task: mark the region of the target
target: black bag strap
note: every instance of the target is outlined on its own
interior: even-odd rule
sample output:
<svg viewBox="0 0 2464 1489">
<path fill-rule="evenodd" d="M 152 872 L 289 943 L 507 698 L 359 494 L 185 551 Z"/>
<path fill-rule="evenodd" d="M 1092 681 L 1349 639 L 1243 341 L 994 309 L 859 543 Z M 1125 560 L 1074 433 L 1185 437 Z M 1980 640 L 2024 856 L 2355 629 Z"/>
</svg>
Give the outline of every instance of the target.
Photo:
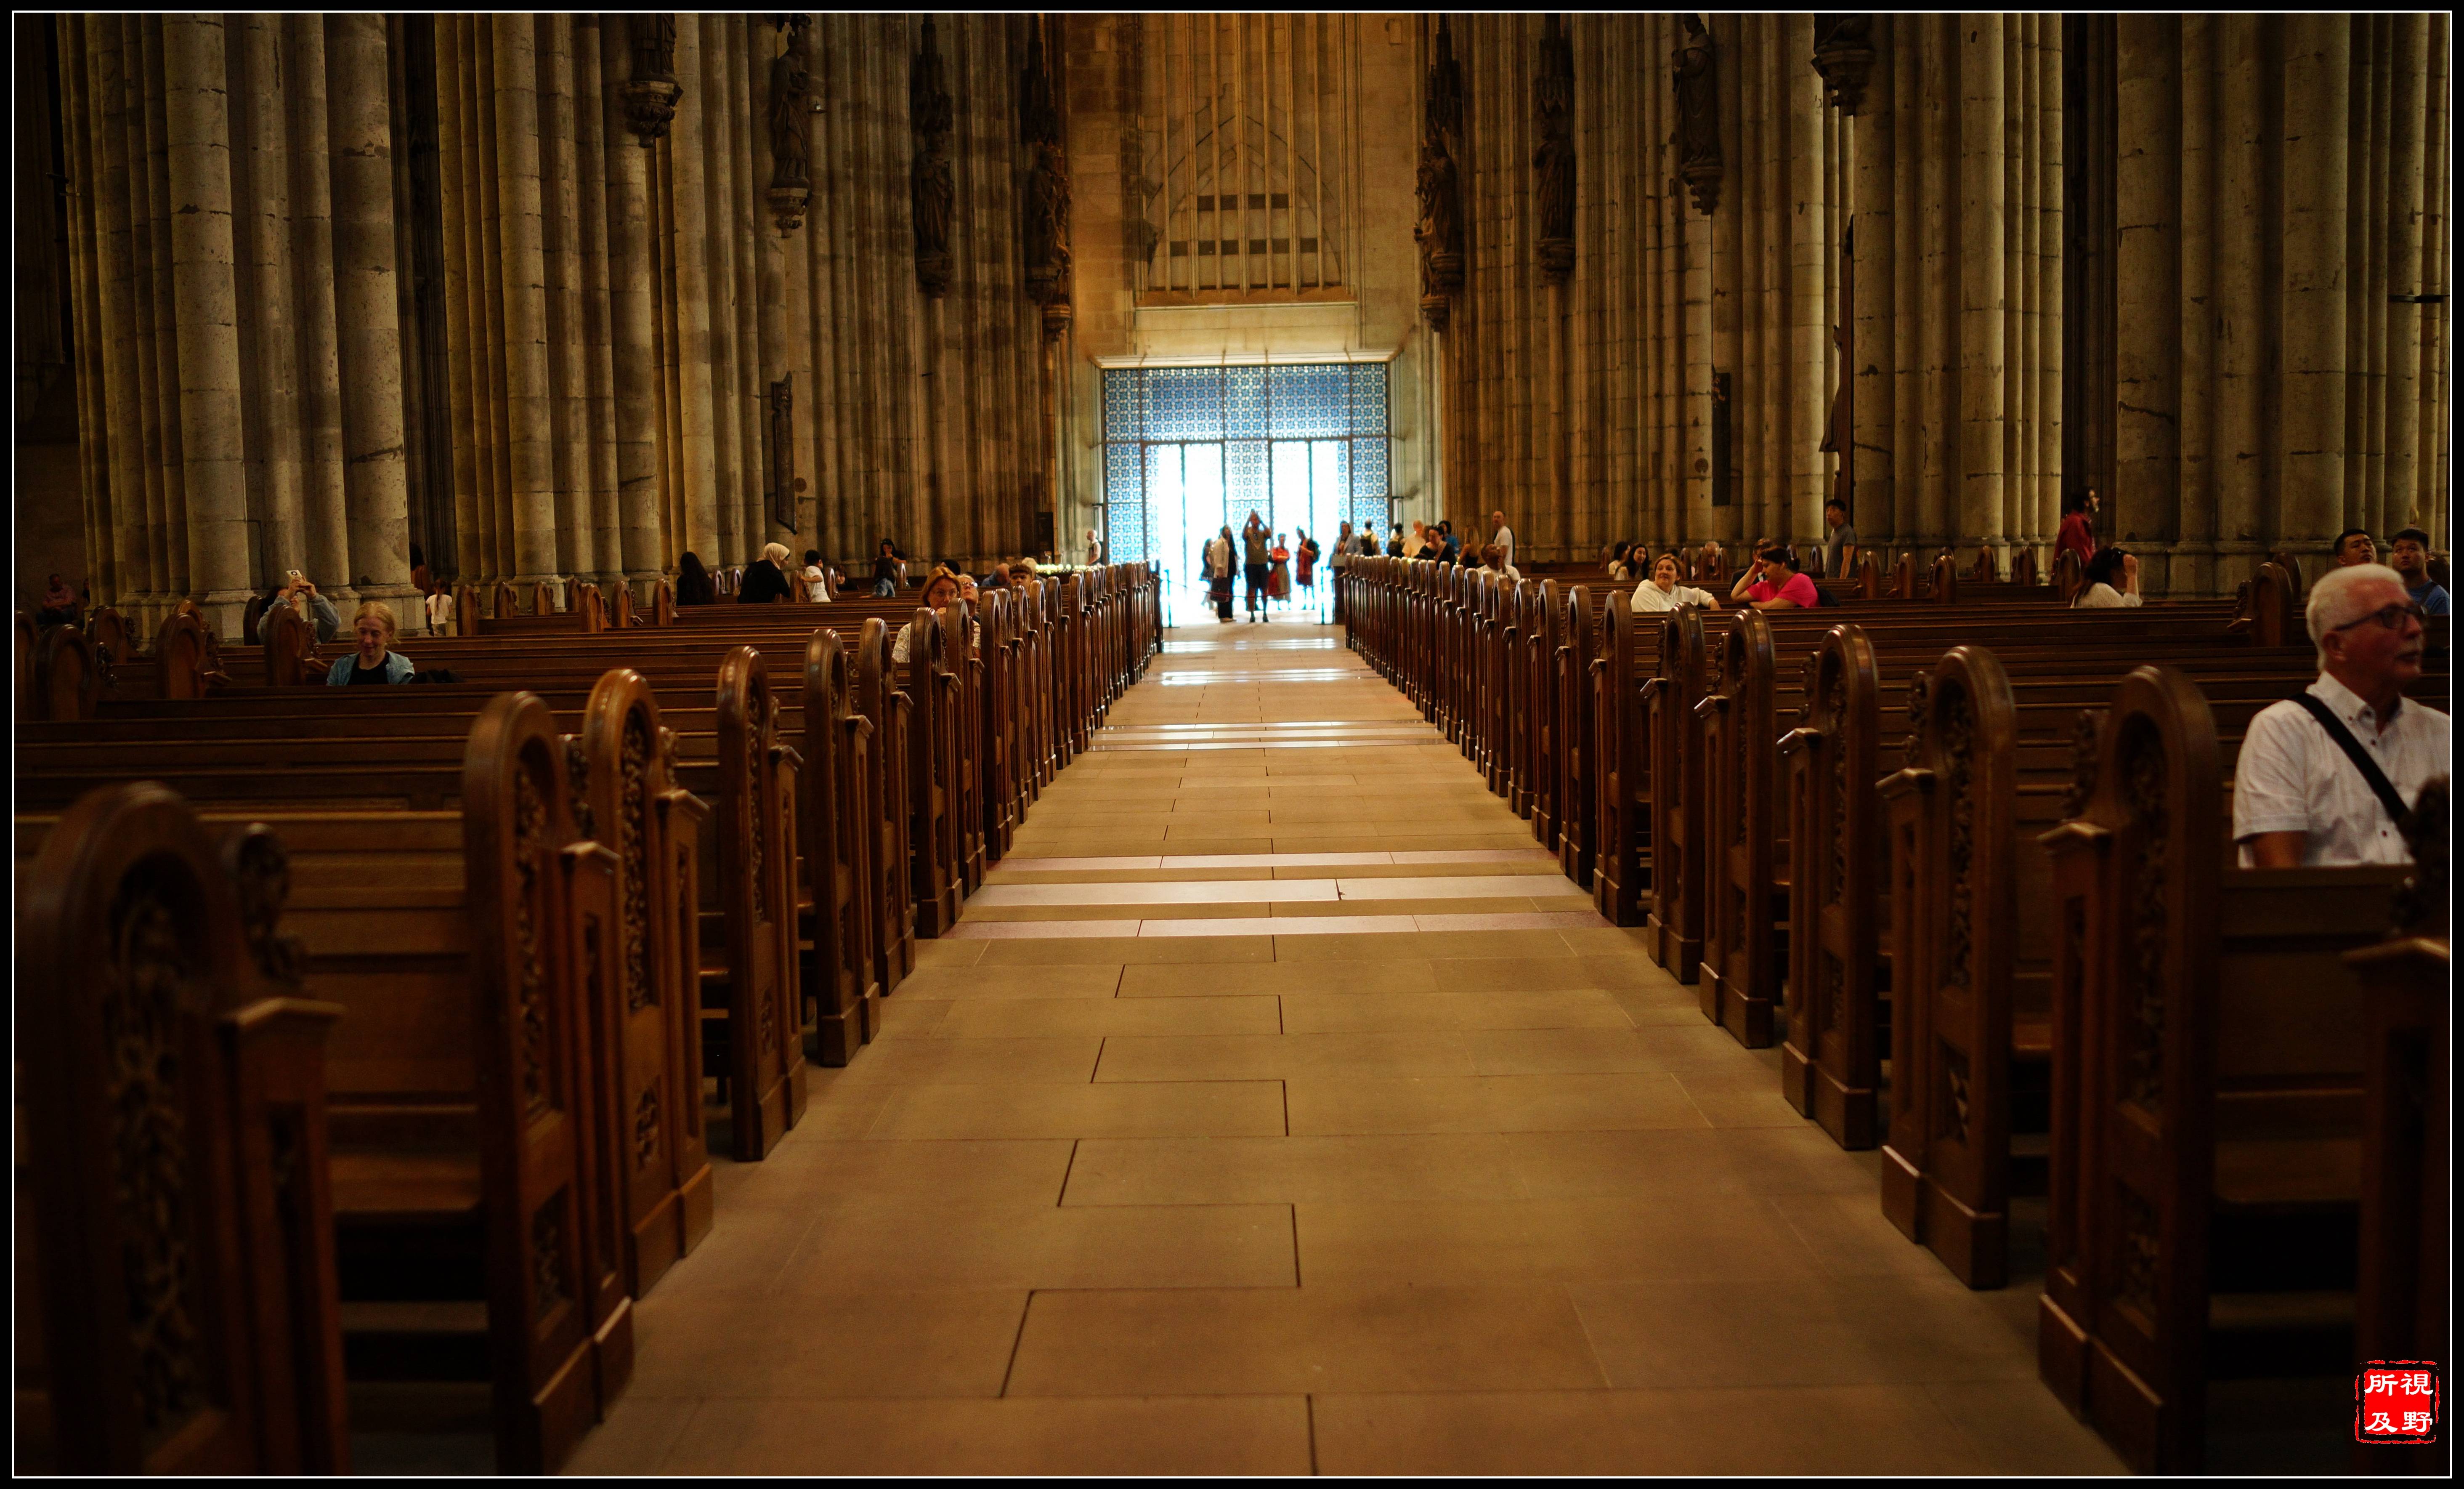
<svg viewBox="0 0 2464 1489">
<path fill-rule="evenodd" d="M 2306 691 L 2295 696 L 2295 700 L 2316 720 L 2355 767 L 2396 826 L 2401 829 L 2407 826 L 2411 813 L 2397 789 L 2373 759 L 2325 702 L 2313 694 Z"/>
</svg>

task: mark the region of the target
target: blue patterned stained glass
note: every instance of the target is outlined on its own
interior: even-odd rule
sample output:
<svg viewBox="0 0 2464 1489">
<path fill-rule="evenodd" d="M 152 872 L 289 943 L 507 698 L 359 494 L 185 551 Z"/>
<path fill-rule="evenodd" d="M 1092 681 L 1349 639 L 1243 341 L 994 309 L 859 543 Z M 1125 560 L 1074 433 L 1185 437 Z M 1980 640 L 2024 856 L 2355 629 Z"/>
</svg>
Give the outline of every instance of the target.
<svg viewBox="0 0 2464 1489">
<path fill-rule="evenodd" d="M 1344 364 L 1309 366 L 1279 366 L 1269 368 L 1269 433 L 1278 438 L 1333 437 L 1351 433 L 1347 368 Z"/>
<path fill-rule="evenodd" d="M 1389 441 L 1383 437 L 1352 440 L 1351 480 L 1352 519 L 1355 524 L 1374 524 L 1382 532 L 1387 525 L 1390 509 Z"/>
<path fill-rule="evenodd" d="M 1264 441 L 1233 441 L 1223 447 L 1223 501 L 1226 521 L 1239 532 L 1253 510 L 1271 527 L 1274 521 L 1272 496 L 1269 486 L 1268 445 Z"/>
<path fill-rule="evenodd" d="M 1136 440 L 1146 433 L 1140 409 L 1142 386 L 1134 369 L 1107 369 L 1104 374 L 1104 415 L 1105 436 L 1108 441 Z"/>
<path fill-rule="evenodd" d="M 1267 369 L 1262 367 L 1224 368 L 1225 433 L 1232 438 L 1262 437 L 1267 433 Z"/>
<path fill-rule="evenodd" d="M 1387 366 L 1382 363 L 1354 363 L 1350 367 L 1351 426 L 1349 433 L 1356 434 L 1387 433 Z"/>
<path fill-rule="evenodd" d="M 1221 367 L 1186 367 L 1146 369 L 1142 372 L 1148 389 L 1148 437 L 1171 439 L 1216 439 L 1223 437 L 1222 380 Z"/>
</svg>

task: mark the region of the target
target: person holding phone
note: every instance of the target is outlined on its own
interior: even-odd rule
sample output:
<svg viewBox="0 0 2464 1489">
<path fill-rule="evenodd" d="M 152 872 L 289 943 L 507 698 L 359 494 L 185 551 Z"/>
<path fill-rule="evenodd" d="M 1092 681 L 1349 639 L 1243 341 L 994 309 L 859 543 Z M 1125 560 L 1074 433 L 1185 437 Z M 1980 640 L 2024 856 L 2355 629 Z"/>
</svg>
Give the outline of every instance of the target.
<svg viewBox="0 0 2464 1489">
<path fill-rule="evenodd" d="M 289 605 L 313 626 L 317 641 L 322 643 L 332 641 L 340 631 L 340 616 L 334 606 L 300 570 L 294 568 L 286 571 L 285 581 L 271 595 L 259 619 L 257 639 L 260 643 L 268 637 L 274 612 L 277 606 Z"/>
</svg>

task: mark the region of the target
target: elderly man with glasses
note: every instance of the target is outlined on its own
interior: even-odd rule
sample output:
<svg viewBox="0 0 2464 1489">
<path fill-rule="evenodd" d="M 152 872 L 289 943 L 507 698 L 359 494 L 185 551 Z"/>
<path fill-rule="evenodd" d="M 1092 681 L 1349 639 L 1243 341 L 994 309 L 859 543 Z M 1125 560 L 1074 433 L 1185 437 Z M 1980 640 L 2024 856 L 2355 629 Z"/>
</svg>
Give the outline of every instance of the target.
<svg viewBox="0 0 2464 1489">
<path fill-rule="evenodd" d="M 2321 676 L 2300 698 L 2272 705 L 2253 719 L 2234 768 L 2233 831 L 2244 867 L 2277 868 L 2409 862 L 2400 822 L 2427 782 L 2449 773 L 2450 718 L 2404 697 L 2404 689 L 2421 676 L 2425 628 L 2423 611 L 2396 571 L 2376 564 L 2334 568 L 2318 580 L 2307 597 L 2305 621 L 2318 649 Z"/>
</svg>

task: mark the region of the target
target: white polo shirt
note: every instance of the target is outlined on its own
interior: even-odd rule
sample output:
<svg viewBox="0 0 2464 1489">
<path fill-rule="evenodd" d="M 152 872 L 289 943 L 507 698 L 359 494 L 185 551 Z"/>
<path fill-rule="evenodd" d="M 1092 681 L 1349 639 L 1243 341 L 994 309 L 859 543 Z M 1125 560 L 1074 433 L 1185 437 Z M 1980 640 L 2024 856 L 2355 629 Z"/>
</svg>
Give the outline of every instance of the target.
<svg viewBox="0 0 2464 1489">
<path fill-rule="evenodd" d="M 1502 562 L 1509 569 L 1515 565 L 1515 539 L 1510 527 L 1502 525 L 1496 531 L 1491 542 L 1502 550 Z"/>
<path fill-rule="evenodd" d="M 2254 864 L 2247 838 L 2264 833 L 2299 831 L 2307 834 L 2302 865 L 2406 864 L 2411 859 L 2406 843 L 2361 772 L 2318 721 L 2294 700 L 2275 703 L 2253 718 L 2233 772 L 2233 831 L 2244 868 Z M 2307 691 L 2327 703 L 2409 804 L 2429 780 L 2450 772 L 2450 717 L 2407 699 L 2383 734 L 2372 707 L 2338 680 L 2322 674 Z"/>
</svg>

